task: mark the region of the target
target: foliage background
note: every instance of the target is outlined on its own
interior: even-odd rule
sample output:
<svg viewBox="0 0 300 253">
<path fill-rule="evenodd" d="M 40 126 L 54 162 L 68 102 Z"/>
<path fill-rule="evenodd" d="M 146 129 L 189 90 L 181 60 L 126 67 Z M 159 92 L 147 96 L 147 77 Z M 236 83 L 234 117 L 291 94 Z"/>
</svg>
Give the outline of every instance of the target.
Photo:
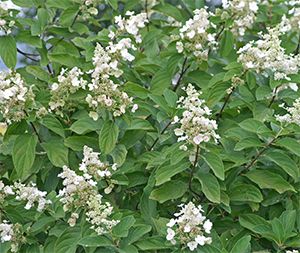
<svg viewBox="0 0 300 253">
<path fill-rule="evenodd" d="M 219 45 L 217 50 L 210 52 L 208 60 L 199 62 L 191 55 L 178 54 L 169 35 L 178 33 L 178 28 L 170 26 L 165 22 L 168 15 L 183 23 L 192 16 L 193 10 L 204 7 L 204 1 L 158 1 L 151 7 L 147 7 L 150 17 L 150 24 L 141 31 L 143 40 L 135 54 L 136 59 L 130 64 L 123 64 L 123 89 L 134 98 L 140 109 L 135 114 L 129 113 L 115 119 L 112 123 L 117 130 L 104 129 L 105 123 L 111 117 L 105 112 L 97 122 L 89 118 L 80 96 L 77 100 L 78 107 L 67 119 L 50 113 L 41 119 L 31 115 L 22 121 L 11 123 L 1 139 L 0 154 L 2 180 L 8 185 L 16 181 L 35 182 L 40 190 L 47 191 L 53 203 L 44 213 L 24 209 L 23 205 L 13 199 L 1 203 L 2 219 L 22 224 L 26 238 L 19 252 L 71 253 L 80 252 L 118 252 L 123 253 L 146 252 L 183 252 L 179 245 L 173 246 L 166 241 L 166 224 L 176 211 L 179 204 L 191 201 L 203 205 L 205 212 L 213 223 L 213 244 L 196 250 L 204 253 L 281 252 L 294 248 L 300 248 L 300 159 L 299 126 L 293 124 L 282 128 L 273 115 L 286 113 L 279 105 L 285 103 L 290 105 L 299 96 L 299 92 L 288 89 L 281 90 L 274 98 L 272 90 L 283 83 L 251 71 L 243 71 L 242 66 L 237 63 L 237 49 L 251 40 L 256 40 L 260 31 L 266 32 L 266 27 L 274 27 L 288 8 L 285 1 L 276 1 L 260 6 L 255 25 L 242 37 L 235 37 L 229 29 L 232 19 L 223 20 L 218 16 L 214 17 L 217 28 Z M 25 66 L 17 69 L 28 85 L 34 85 L 37 102 L 47 106 L 50 95 L 49 86 L 56 80 L 61 68 L 81 67 L 85 72 L 94 67 L 91 63 L 96 42 L 108 43 L 108 28 L 112 23 L 113 17 L 129 10 L 140 12 L 145 10 L 145 2 L 133 0 L 125 1 L 109 0 L 98 5 L 99 14 L 85 21 L 76 18 L 80 5 L 70 0 L 12 0 L 16 5 L 30 9 L 29 16 L 21 17 L 15 15 L 16 27 L 11 35 L 0 37 L 0 54 L 7 67 L 15 69 L 17 53 L 24 56 Z M 62 186 L 57 176 L 64 164 L 77 171 L 82 155 L 82 149 L 85 144 L 100 152 L 104 160 L 117 163 L 121 166 L 113 176 L 118 184 L 111 194 L 105 195 L 105 199 L 114 205 L 114 216 L 122 221 L 110 236 L 97 236 L 90 228 L 83 215 L 75 227 L 68 227 L 67 217 L 55 195 Z M 176 104 L 178 97 L 184 94 L 180 88 L 191 82 L 200 90 L 215 119 L 226 101 L 226 105 L 219 121 L 220 142 L 201 145 L 198 163 L 190 183 L 191 167 L 188 152 L 179 149 L 170 122 L 177 113 Z M 285 34 L 282 38 L 282 45 L 288 53 L 295 52 L 299 46 L 299 31 Z M 236 74 L 246 81 L 244 85 L 238 86 L 228 101 L 226 91 L 231 85 L 231 78 Z M 17 51 L 16 43 L 24 43 L 31 55 Z M 176 88 L 171 84 L 176 72 L 181 76 Z M 9 252 L 9 243 L 0 244 L 0 252 Z M 300 83 L 300 75 L 291 76 L 293 82 Z M 100 182 L 99 189 L 104 189 Z"/>
</svg>

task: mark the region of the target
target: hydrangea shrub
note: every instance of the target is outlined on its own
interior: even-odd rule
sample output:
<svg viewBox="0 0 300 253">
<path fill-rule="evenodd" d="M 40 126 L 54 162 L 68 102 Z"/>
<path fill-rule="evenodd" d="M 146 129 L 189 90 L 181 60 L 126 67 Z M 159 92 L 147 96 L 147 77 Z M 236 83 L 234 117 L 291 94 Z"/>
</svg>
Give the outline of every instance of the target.
<svg viewBox="0 0 300 253">
<path fill-rule="evenodd" d="M 0 3 L 0 57 L 5 66 L 0 73 L 0 252 L 41 253 L 170 253 L 188 252 L 209 253 L 298 253 L 300 248 L 300 91 L 300 1 L 268 0 L 223 0 L 219 4 L 200 0 L 3 0 Z"/>
</svg>

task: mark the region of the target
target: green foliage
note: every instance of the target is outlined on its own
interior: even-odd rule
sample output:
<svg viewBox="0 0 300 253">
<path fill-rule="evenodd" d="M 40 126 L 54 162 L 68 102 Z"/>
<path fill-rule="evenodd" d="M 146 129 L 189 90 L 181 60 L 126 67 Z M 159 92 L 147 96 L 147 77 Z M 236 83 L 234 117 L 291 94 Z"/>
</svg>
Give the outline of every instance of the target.
<svg viewBox="0 0 300 253">
<path fill-rule="evenodd" d="M 52 201 L 42 213 L 34 209 L 25 210 L 26 201 L 17 199 L 12 195 L 2 199 L 5 190 L 0 189 L 0 224 L 7 220 L 12 224 L 19 224 L 21 233 L 17 252 L 44 253 L 83 253 L 190 252 L 185 242 L 173 244 L 166 240 L 168 222 L 179 209 L 178 204 L 192 202 L 202 206 L 205 214 L 213 223 L 212 244 L 198 247 L 194 252 L 203 253 L 232 253 L 269 252 L 284 253 L 288 250 L 300 248 L 300 127 L 296 123 L 286 124 L 278 121 L 276 116 L 288 113 L 281 105 L 291 106 L 300 95 L 300 90 L 287 88 L 286 83 L 300 84 L 300 73 L 289 75 L 290 80 L 275 80 L 274 72 L 271 68 L 265 73 L 244 68 L 238 59 L 238 51 L 250 41 L 259 39 L 260 33 L 268 33 L 267 27 L 275 27 L 290 8 L 286 1 L 267 1 L 259 6 L 254 23 L 246 29 L 244 36 L 237 35 L 233 28 L 235 16 L 218 7 L 211 19 L 214 24 L 210 29 L 218 43 L 214 49 L 203 42 L 200 46 L 207 50 L 208 57 L 196 57 L 194 48 L 185 47 L 181 54 L 176 49 L 176 41 L 180 40 L 178 22 L 184 23 L 194 15 L 193 10 L 204 7 L 206 1 L 178 0 L 139 1 L 135 0 L 96 0 L 97 15 L 87 11 L 83 0 L 13 0 L 14 5 L 24 8 L 24 15 L 17 16 L 19 10 L 14 10 L 9 14 L 0 13 L 6 21 L 15 21 L 11 33 L 4 31 L 0 38 L 0 56 L 5 66 L 21 76 L 33 101 L 25 101 L 20 113 L 25 115 L 18 120 L 6 119 L 2 106 L 4 81 L 0 79 L 0 166 L 1 182 L 11 186 L 17 182 L 28 184 L 32 182 L 41 190 L 47 192 L 47 199 Z M 100 43 L 108 52 L 107 46 L 127 37 L 134 41 L 134 34 L 117 30 L 114 18 L 119 15 L 126 17 L 126 11 L 146 12 L 150 22 L 144 27 L 139 27 L 142 43 L 136 43 L 126 52 L 134 56 L 135 60 L 127 61 L 118 54 L 116 58 L 122 74 L 109 75 L 109 79 L 115 83 L 121 94 L 126 92 L 133 100 L 123 113 L 116 115 L 112 109 L 115 104 L 101 107 L 102 99 L 109 105 L 108 96 L 99 96 L 93 111 L 87 102 L 87 94 L 92 93 L 92 84 L 105 82 L 104 78 L 94 81 L 90 71 L 95 69 L 93 63 L 95 46 Z M 112 204 L 112 219 L 120 221 L 106 233 L 98 235 L 88 221 L 87 210 L 76 202 L 77 208 L 67 213 L 57 194 L 64 186 L 58 176 L 65 165 L 82 177 L 85 173 L 81 166 L 84 146 L 92 148 L 104 165 L 101 169 L 113 167 L 110 178 L 98 177 L 95 188 L 103 197 L 102 202 Z M 215 143 L 211 140 L 195 144 L 188 143 L 187 151 L 181 145 L 188 142 L 178 142 L 174 131 L 180 123 L 173 122 L 177 117 L 182 118 L 183 109 L 177 103 L 187 94 L 184 90 L 190 82 L 198 90 L 211 112 L 207 117 L 216 121 L 219 138 Z M 54 84 L 61 84 L 59 75 L 62 69 L 71 69 L 76 67 L 83 71 L 82 78 L 89 84 L 82 88 L 62 92 L 63 102 L 59 112 L 49 106 L 54 96 Z M 296 57 L 299 53 L 299 30 L 280 35 L 282 49 Z M 10 252 L 12 243 L 1 241 L 0 252 Z M 73 211 L 79 216 L 74 225 L 70 228 L 69 223 Z M 110 31 L 116 31 L 118 38 L 109 38 Z M 139 106 L 136 112 L 131 111 L 135 103 Z M 20 51 L 20 44 L 26 45 L 24 52 Z"/>
</svg>

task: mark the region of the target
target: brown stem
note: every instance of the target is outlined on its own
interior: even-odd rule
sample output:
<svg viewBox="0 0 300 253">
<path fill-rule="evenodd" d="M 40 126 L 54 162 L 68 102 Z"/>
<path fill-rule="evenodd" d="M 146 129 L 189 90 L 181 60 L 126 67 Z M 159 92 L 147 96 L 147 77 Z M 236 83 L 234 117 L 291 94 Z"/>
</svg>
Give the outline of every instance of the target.
<svg viewBox="0 0 300 253">
<path fill-rule="evenodd" d="M 33 56 L 33 54 L 29 54 L 24 52 L 21 50 L 17 48 L 17 52 L 26 57 L 26 58 L 31 60 L 35 62 L 39 62 L 40 61 L 36 59 L 31 57 L 32 56 Z M 34 55 L 34 56 L 38 56 L 36 55 Z"/>
<path fill-rule="evenodd" d="M 160 133 L 159 135 L 165 134 L 164 133 L 171 124 L 172 122 L 171 120 L 164 128 Z M 153 150 L 154 147 L 157 143 L 159 139 L 159 136 L 158 136 L 153 143 L 150 148 L 150 150 Z"/>
<path fill-rule="evenodd" d="M 273 95 L 268 106 L 270 108 L 274 102 L 277 94 L 276 94 L 278 90 L 279 86 L 277 86 L 274 91 Z"/>
<path fill-rule="evenodd" d="M 145 5 L 144 9 L 145 7 L 146 17 L 148 21 L 146 24 L 147 30 L 149 33 L 149 24 L 150 20 L 149 20 L 148 5 L 148 0 L 145 1 Z"/>
<path fill-rule="evenodd" d="M 260 150 L 257 154 L 245 168 L 247 170 L 249 170 L 257 161 L 270 146 L 276 141 L 279 136 L 279 134 L 277 134 L 270 142 L 265 145 L 265 147 Z"/>
<path fill-rule="evenodd" d="M 176 83 L 173 88 L 173 92 L 174 90 L 175 92 L 180 85 L 182 79 L 184 75 L 190 66 L 186 66 L 187 61 L 187 57 L 185 57 L 184 60 L 181 70 L 180 75 Z"/>
<path fill-rule="evenodd" d="M 29 123 L 31 126 L 33 130 L 38 138 L 39 143 L 42 143 L 42 141 L 35 126 L 33 122 L 29 122 Z M 25 115 L 28 117 L 29 117 L 28 113 L 24 110 Z"/>
<path fill-rule="evenodd" d="M 236 88 L 232 88 L 232 91 L 228 94 L 227 95 L 225 99 L 224 103 L 220 111 L 217 115 L 216 121 L 218 122 L 221 118 L 222 116 L 222 114 L 226 106 L 229 101 L 229 100 L 235 89 Z"/>
<path fill-rule="evenodd" d="M 200 199 L 201 199 L 201 195 L 196 192 L 192 189 L 192 182 L 195 171 L 195 167 L 196 168 L 199 156 L 200 149 L 199 145 L 197 145 L 195 159 L 191 169 L 191 171 L 189 179 L 189 190 Z"/>
</svg>

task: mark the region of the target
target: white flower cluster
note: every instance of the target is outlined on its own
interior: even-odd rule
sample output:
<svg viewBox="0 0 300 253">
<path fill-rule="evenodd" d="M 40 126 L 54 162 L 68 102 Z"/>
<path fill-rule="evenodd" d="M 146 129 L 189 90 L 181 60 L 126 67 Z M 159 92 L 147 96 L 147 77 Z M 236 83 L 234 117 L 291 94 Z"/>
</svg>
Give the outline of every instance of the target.
<svg viewBox="0 0 300 253">
<path fill-rule="evenodd" d="M 98 12 L 97 6 L 103 2 L 102 0 L 72 0 L 75 2 L 80 4 L 80 14 L 78 14 L 80 18 L 80 19 L 85 20 L 89 19 L 93 16 L 95 16 L 99 13 Z"/>
<path fill-rule="evenodd" d="M 14 185 L 14 191 L 16 195 L 16 200 L 24 201 L 28 201 L 27 202 L 25 206 L 25 209 L 29 210 L 30 209 L 36 204 L 37 204 L 37 212 L 41 212 L 45 209 L 47 205 L 52 203 L 51 201 L 46 199 L 47 192 L 39 190 L 34 183 L 32 183 L 28 186 L 21 183 L 16 182 Z"/>
<path fill-rule="evenodd" d="M 18 224 L 11 224 L 7 221 L 5 220 L 4 219 L 2 223 L 0 223 L 0 241 L 1 243 L 10 242 L 10 248 L 11 252 L 18 252 L 20 241 L 21 243 L 23 239 L 22 237 L 21 230 L 20 232 L 21 226 Z"/>
<path fill-rule="evenodd" d="M 118 28 L 118 33 L 126 32 L 127 33 L 134 36 L 136 43 L 141 43 L 142 41 L 141 34 L 140 36 L 139 30 L 145 27 L 146 23 L 148 23 L 147 14 L 145 13 L 140 13 L 135 15 L 135 13 L 131 11 L 127 11 L 125 14 L 125 18 L 120 15 L 115 17 L 115 22 Z M 114 39 L 116 35 L 115 33 L 111 31 L 110 36 L 111 39 Z"/>
<path fill-rule="evenodd" d="M 292 31 L 297 32 L 300 28 L 300 1 L 289 1 L 286 3 L 290 8 L 287 14 L 282 16 L 281 23 L 278 25 L 280 25 L 280 29 L 283 33 Z"/>
<path fill-rule="evenodd" d="M 58 77 L 58 82 L 53 83 L 51 87 L 51 98 L 49 104 L 49 110 L 54 112 L 62 117 L 63 117 L 63 111 L 72 111 L 77 105 L 79 101 L 72 100 L 70 96 L 80 89 L 85 89 L 87 85 L 87 81 L 83 79 L 83 72 L 79 68 L 75 67 L 70 70 L 62 69 Z"/>
<path fill-rule="evenodd" d="M 286 108 L 282 105 L 283 108 L 287 110 L 288 113 L 284 115 L 277 115 L 275 116 L 277 121 L 284 123 L 294 123 L 300 126 L 300 98 L 299 98 L 295 100 L 292 107 L 288 107 Z"/>
<path fill-rule="evenodd" d="M 20 8 L 14 4 L 11 0 L 7 0 L 9 1 L 1 1 L 0 4 L 0 35 L 3 33 L 7 35 L 11 34 L 11 30 L 14 25 L 15 25 L 15 21 L 13 20 L 11 20 L 13 13 L 12 15 L 12 10 L 19 10 Z"/>
<path fill-rule="evenodd" d="M 206 9 L 202 8 L 203 9 L 196 9 L 194 12 L 195 15 L 184 24 L 180 29 L 180 40 L 176 42 L 176 47 L 179 54 L 185 51 L 188 53 L 193 53 L 195 57 L 196 57 L 202 60 L 207 59 L 208 55 L 209 49 L 215 47 L 217 43 L 215 39 L 216 34 L 209 31 L 211 28 L 215 28 L 215 26 L 209 19 L 213 14 L 208 12 Z"/>
<path fill-rule="evenodd" d="M 47 192 L 41 191 L 38 189 L 34 183 L 30 183 L 29 185 L 21 184 L 23 183 L 16 182 L 11 186 L 5 186 L 3 182 L 1 180 L 0 183 L 0 203 L 2 203 L 6 196 L 11 195 L 15 195 L 15 199 L 21 201 L 25 201 L 27 202 L 24 208 L 28 210 L 32 208 L 36 203 L 37 205 L 37 212 L 41 212 L 45 209 L 48 204 L 51 204 L 51 201 L 46 199 Z"/>
<path fill-rule="evenodd" d="M 110 193 L 114 186 L 115 181 L 110 179 L 112 175 L 112 172 L 117 170 L 117 164 L 113 164 L 112 166 L 107 163 L 102 162 L 99 158 L 100 153 L 94 152 L 93 149 L 87 146 L 84 146 L 83 153 L 84 156 L 80 165 L 79 170 L 83 172 L 83 174 L 84 178 L 88 180 L 92 178 L 93 178 L 98 181 L 98 180 L 105 179 L 108 185 L 106 189 L 103 191 L 107 194 Z"/>
<path fill-rule="evenodd" d="M 231 27 L 232 32 L 236 35 L 242 36 L 244 35 L 246 30 L 252 28 L 256 18 L 256 14 L 259 8 L 258 5 L 259 5 L 261 1 L 259 0 L 222 0 L 222 5 L 226 12 L 222 12 L 222 17 L 227 17 L 234 21 Z"/>
<path fill-rule="evenodd" d="M 87 217 L 87 221 L 92 224 L 92 228 L 100 235 L 109 232 L 113 226 L 115 226 L 118 222 L 117 220 L 113 220 L 108 217 L 112 214 L 113 209 L 109 203 L 102 203 L 102 195 L 98 194 L 97 184 L 94 180 L 85 178 L 84 176 L 77 175 L 74 171 L 65 166 L 63 168 L 63 172 L 58 175 L 63 181 L 64 188 L 60 191 L 58 196 L 60 200 L 64 205 L 63 207 L 65 211 L 72 211 L 71 217 L 68 221 L 70 226 L 74 226 L 79 215 L 73 210 L 77 210 L 82 207 L 86 212 Z"/>
<path fill-rule="evenodd" d="M 209 235 L 211 231 L 213 223 L 203 215 L 203 210 L 200 204 L 197 208 L 192 202 L 187 203 L 186 205 L 182 204 L 180 205 L 181 209 L 179 212 L 174 214 L 175 218 L 172 218 L 167 225 L 167 234 L 166 239 L 175 245 L 178 239 L 180 243 L 187 246 L 189 250 L 193 251 L 199 246 L 203 246 L 206 244 L 211 244 L 212 239 Z"/>
<path fill-rule="evenodd" d="M 10 71 L 6 72 L 0 72 L 0 112 L 3 116 L 7 123 L 10 123 L 14 121 L 19 121 L 27 116 L 26 114 L 26 110 L 34 101 L 34 95 L 30 88 L 26 87 L 25 83 L 20 74 Z"/>
<path fill-rule="evenodd" d="M 182 141 L 186 141 L 194 145 L 198 145 L 203 142 L 208 142 L 212 138 L 216 141 L 220 138 L 218 134 L 216 134 L 217 126 L 216 121 L 208 118 L 211 113 L 210 109 L 204 104 L 206 102 L 198 97 L 201 95 L 191 84 L 188 84 L 187 88 L 183 88 L 188 96 L 184 97 L 180 97 L 178 101 L 178 108 L 184 110 L 182 114 L 182 118 L 175 116 L 172 124 L 180 123 L 180 127 L 174 130 L 176 136 L 179 136 L 178 142 Z M 185 144 L 180 147 L 184 150 L 187 150 L 187 146 Z"/>
<path fill-rule="evenodd" d="M 13 195 L 15 194 L 12 187 L 7 185 L 6 187 L 2 181 L 0 181 L 0 203 L 2 204 L 5 198 L 9 195 Z"/>
<path fill-rule="evenodd" d="M 297 250 L 287 250 L 286 253 L 299 253 L 299 251 Z"/>
<path fill-rule="evenodd" d="M 95 80 L 101 78 L 106 79 L 110 77 L 110 76 L 119 77 L 123 74 L 123 70 L 119 69 L 120 60 L 132 62 L 135 58 L 131 53 L 130 55 L 129 49 L 136 50 L 135 46 L 132 43 L 131 39 L 125 37 L 116 43 L 110 42 L 108 46 L 104 48 L 101 44 L 97 43 L 94 53 L 93 62 L 95 68 L 93 71 L 92 76 Z"/>
<path fill-rule="evenodd" d="M 93 63 L 95 67 L 92 73 L 92 81 L 88 84 L 89 90 L 86 100 L 88 104 L 92 109 L 90 115 L 94 120 L 98 120 L 98 110 L 104 108 L 112 112 L 115 117 L 120 116 L 126 112 L 126 108 L 132 106 L 132 113 L 137 109 L 137 105 L 132 105 L 133 98 L 129 97 L 127 93 L 120 90 L 119 85 L 114 83 L 113 81 L 109 79 L 110 76 L 119 77 L 122 75 L 123 71 L 119 69 L 119 60 L 122 59 L 126 61 L 130 61 L 134 60 L 134 56 L 129 53 L 128 49 L 135 49 L 130 40 L 131 39 L 125 38 L 120 40 L 117 44 L 110 43 L 105 49 L 98 43 L 96 47 L 93 59 Z"/>
<path fill-rule="evenodd" d="M 247 44 L 243 47 L 238 50 L 239 58 L 238 56 L 238 61 L 242 63 L 243 67 L 246 69 L 250 69 L 254 70 L 258 73 L 261 72 L 268 76 L 268 71 L 274 72 L 274 79 L 277 80 L 285 79 L 289 81 L 290 79 L 287 75 L 293 74 L 297 74 L 299 70 L 300 64 L 300 55 L 285 54 L 285 50 L 281 45 L 281 41 L 279 37 L 281 34 L 279 27 L 269 28 L 268 33 L 261 35 L 261 39 L 256 41 L 252 41 Z"/>
<path fill-rule="evenodd" d="M 113 207 L 107 202 L 103 203 L 102 201 L 102 197 L 100 194 L 96 194 L 98 195 L 91 196 L 87 202 L 87 209 L 88 211 L 86 212 L 87 220 L 92 226 L 91 228 L 95 230 L 98 235 L 101 235 L 110 231 L 113 227 L 119 223 L 119 221 L 117 220 L 112 220 L 107 218 L 112 214 L 113 210 Z"/>
</svg>

